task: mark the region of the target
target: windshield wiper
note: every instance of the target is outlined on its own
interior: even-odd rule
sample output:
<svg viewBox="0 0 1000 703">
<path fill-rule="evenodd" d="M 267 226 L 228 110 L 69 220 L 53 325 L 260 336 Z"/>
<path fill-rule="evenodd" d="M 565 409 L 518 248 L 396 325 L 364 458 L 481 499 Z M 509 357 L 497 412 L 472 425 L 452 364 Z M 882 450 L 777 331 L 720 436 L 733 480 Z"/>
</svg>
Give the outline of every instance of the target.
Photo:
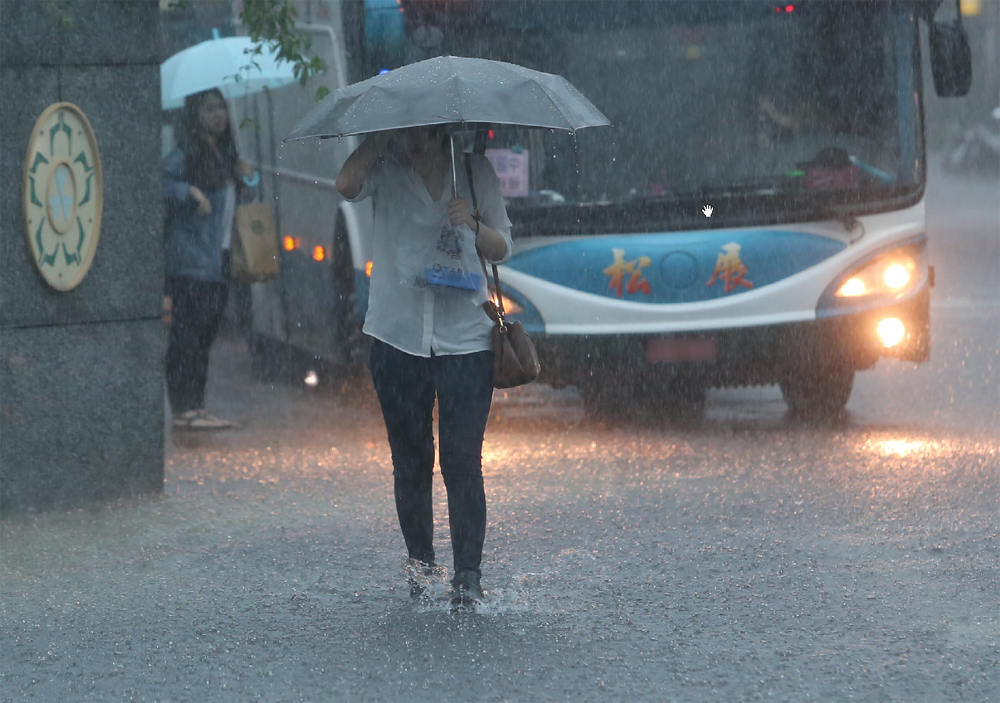
<svg viewBox="0 0 1000 703">
<path fill-rule="evenodd" d="M 895 183 L 897 179 L 894 175 L 876 168 L 862 161 L 854 156 L 850 156 L 849 158 L 851 162 L 861 170 L 882 181 L 888 183 Z"/>
</svg>

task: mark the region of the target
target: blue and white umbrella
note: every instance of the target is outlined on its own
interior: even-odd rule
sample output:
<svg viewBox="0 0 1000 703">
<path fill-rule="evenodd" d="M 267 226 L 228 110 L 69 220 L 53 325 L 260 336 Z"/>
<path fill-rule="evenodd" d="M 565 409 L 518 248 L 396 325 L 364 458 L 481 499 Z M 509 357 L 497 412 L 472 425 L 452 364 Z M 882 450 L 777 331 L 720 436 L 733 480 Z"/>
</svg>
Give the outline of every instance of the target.
<svg viewBox="0 0 1000 703">
<path fill-rule="evenodd" d="M 296 82 L 292 61 L 277 61 L 277 51 L 266 44 L 256 43 L 244 36 L 219 38 L 217 31 L 214 38 L 178 52 L 161 64 L 161 87 L 162 109 L 167 110 L 182 108 L 186 96 L 218 87 L 227 100 L 259 92 L 265 89 L 275 89 Z M 258 55 L 254 53 L 259 45 L 262 49 Z"/>
</svg>

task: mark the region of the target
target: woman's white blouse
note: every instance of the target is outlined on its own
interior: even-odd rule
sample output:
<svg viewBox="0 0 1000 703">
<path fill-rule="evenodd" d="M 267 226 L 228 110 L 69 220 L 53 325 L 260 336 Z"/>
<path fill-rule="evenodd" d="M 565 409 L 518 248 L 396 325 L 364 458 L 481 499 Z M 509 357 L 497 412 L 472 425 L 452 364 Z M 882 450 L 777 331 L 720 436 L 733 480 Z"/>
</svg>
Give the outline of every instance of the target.
<svg viewBox="0 0 1000 703">
<path fill-rule="evenodd" d="M 491 322 L 480 305 L 468 297 L 436 294 L 432 291 L 402 284 L 396 266 L 397 252 L 423 210 L 441 208 L 431 198 L 419 175 L 395 159 L 388 158 L 370 171 L 358 195 L 351 202 L 374 197 L 374 230 L 372 266 L 368 309 L 363 330 L 367 334 L 409 354 L 420 356 L 463 354 L 491 350 Z M 506 252 L 503 258 L 493 263 L 504 263 L 510 259 L 512 246 L 509 221 L 503 201 L 499 180 L 491 164 L 484 156 L 472 155 L 473 180 L 482 222 L 502 234 L 506 242 Z M 471 203 L 464 160 L 458 160 L 458 196 L 468 198 Z M 452 196 L 452 173 L 448 169 L 442 199 L 449 200 Z"/>
</svg>

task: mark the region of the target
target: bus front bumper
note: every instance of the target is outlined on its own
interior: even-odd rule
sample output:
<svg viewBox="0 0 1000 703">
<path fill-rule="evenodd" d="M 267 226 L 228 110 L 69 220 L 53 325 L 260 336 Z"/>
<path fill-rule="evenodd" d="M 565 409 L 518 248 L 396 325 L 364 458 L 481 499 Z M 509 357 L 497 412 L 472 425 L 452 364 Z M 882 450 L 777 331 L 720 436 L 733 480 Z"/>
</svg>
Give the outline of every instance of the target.
<svg viewBox="0 0 1000 703">
<path fill-rule="evenodd" d="M 594 375 L 639 379 L 648 376 L 687 374 L 694 375 L 715 386 L 755 385 L 776 383 L 791 368 L 823 363 L 833 358 L 848 360 L 857 371 L 872 368 L 881 356 L 922 363 L 930 357 L 929 311 L 930 289 L 928 285 L 909 300 L 882 308 L 803 322 L 692 333 L 572 336 L 533 334 L 542 367 L 542 381 L 557 387 L 578 384 Z"/>
</svg>

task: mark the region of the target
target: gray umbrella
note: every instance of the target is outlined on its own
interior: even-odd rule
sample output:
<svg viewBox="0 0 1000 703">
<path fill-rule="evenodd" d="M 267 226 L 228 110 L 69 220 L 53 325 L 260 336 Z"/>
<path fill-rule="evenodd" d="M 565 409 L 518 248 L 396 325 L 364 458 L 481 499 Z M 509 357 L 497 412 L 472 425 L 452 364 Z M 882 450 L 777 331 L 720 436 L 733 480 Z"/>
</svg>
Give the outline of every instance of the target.
<svg viewBox="0 0 1000 703">
<path fill-rule="evenodd" d="M 610 125 L 609 120 L 565 78 L 502 62 L 480 59 L 445 56 L 410 64 L 335 91 L 314 107 L 289 135 L 287 140 L 321 137 L 346 136 L 394 129 L 441 124 L 484 123 L 558 129 L 572 131 L 586 127 Z"/>
</svg>

